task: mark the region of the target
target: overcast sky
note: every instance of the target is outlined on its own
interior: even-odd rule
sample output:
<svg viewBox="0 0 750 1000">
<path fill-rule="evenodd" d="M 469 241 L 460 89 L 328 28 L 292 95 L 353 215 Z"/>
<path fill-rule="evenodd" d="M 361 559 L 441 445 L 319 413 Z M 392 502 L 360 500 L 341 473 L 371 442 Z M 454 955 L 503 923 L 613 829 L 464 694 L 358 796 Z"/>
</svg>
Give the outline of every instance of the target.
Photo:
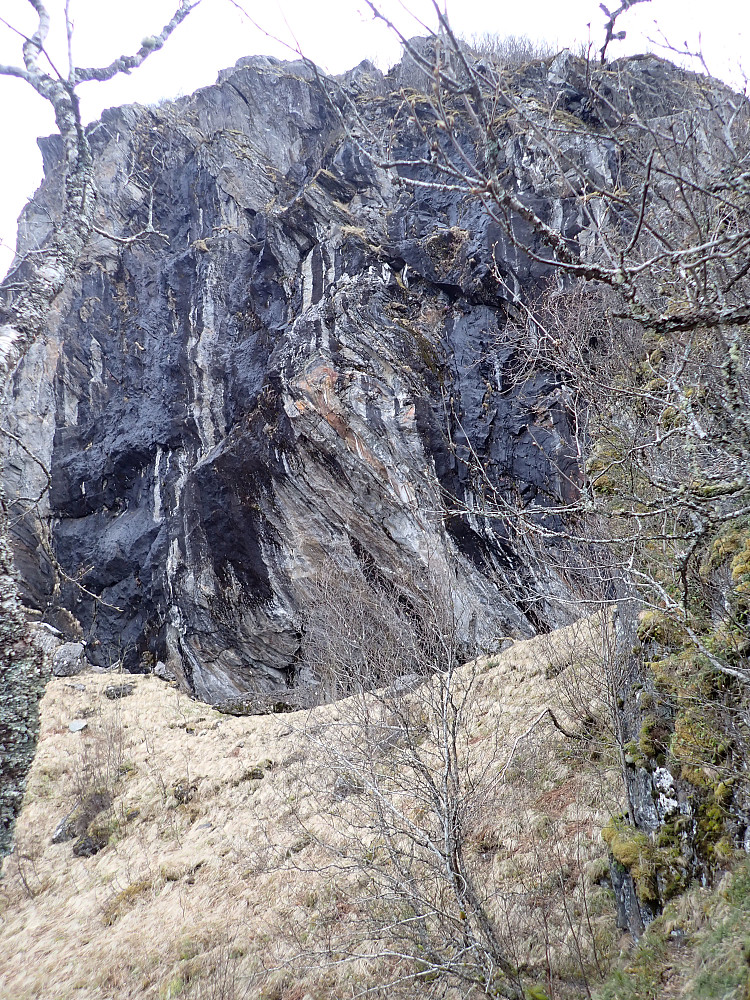
<svg viewBox="0 0 750 1000">
<path fill-rule="evenodd" d="M 80 89 L 85 119 L 96 119 L 103 108 L 133 101 L 148 103 L 186 93 L 214 82 L 218 71 L 245 55 L 261 52 L 291 59 L 290 50 L 258 30 L 229 0 L 203 0 L 164 47 L 135 72 L 106 84 L 85 84 Z M 340 73 L 368 57 L 385 70 L 400 57 L 399 43 L 359 0 L 242 0 L 242 7 L 272 35 L 300 48 L 328 72 Z M 624 14 L 617 26 L 627 29 L 628 39 L 611 47 L 610 56 L 654 49 L 663 35 L 675 46 L 702 47 L 710 70 L 741 88 L 743 48 L 750 40 L 750 5 L 740 0 L 652 0 Z M 0 76 L 0 274 L 6 271 L 12 257 L 16 217 L 41 180 L 41 159 L 34 139 L 55 129 L 48 105 L 21 81 Z M 600 46 L 604 19 L 597 0 L 448 0 L 448 13 L 455 29 L 465 36 L 485 32 L 547 40 L 560 48 L 590 40 Z M 78 65 L 105 65 L 118 55 L 137 51 L 143 37 L 158 32 L 176 7 L 175 0 L 70 0 L 75 27 L 74 58 Z M 407 36 L 425 32 L 406 7 L 431 26 L 435 19 L 428 0 L 385 0 L 382 7 Z M 28 0 L 0 0 L 0 16 L 21 31 L 33 29 L 34 21 Z M 0 63 L 21 65 L 20 38 L 0 23 Z M 53 60 L 65 67 L 63 36 L 60 32 L 48 45 Z M 64 0 L 49 0 L 47 5 L 60 30 Z"/>
</svg>

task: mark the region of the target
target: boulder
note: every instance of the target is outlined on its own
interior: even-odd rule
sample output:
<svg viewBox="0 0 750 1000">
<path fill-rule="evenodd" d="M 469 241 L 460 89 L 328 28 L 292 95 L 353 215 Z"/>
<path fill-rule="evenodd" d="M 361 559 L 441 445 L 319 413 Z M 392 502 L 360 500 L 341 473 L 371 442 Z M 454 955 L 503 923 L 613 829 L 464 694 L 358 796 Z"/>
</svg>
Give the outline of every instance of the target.
<svg viewBox="0 0 750 1000">
<path fill-rule="evenodd" d="M 67 642 L 59 646 L 52 657 L 52 672 L 54 676 L 61 677 L 75 676 L 83 672 L 87 666 L 84 656 L 84 644 L 80 642 Z"/>
</svg>

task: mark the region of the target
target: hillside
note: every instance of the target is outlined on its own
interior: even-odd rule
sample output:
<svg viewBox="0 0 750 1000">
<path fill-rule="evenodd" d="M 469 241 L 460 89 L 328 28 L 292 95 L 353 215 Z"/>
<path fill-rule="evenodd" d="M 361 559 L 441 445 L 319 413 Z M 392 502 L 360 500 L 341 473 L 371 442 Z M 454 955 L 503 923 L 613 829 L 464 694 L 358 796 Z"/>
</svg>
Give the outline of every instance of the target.
<svg viewBox="0 0 750 1000">
<path fill-rule="evenodd" d="M 420 978 L 415 963 L 395 957 L 389 943 L 392 915 L 373 889 L 384 886 L 372 854 L 382 839 L 350 765 L 330 750 L 336 728 L 359 717 L 351 700 L 302 712 L 244 717 L 223 715 L 154 677 L 88 673 L 50 681 L 42 706 L 41 740 L 17 828 L 15 853 L 4 862 L 0 917 L 0 995 L 17 1000 L 83 1000 L 182 997 L 209 1000 L 316 1000 L 363 995 L 464 997 L 472 993 Z M 669 906 L 636 947 L 621 929 L 602 829 L 623 804 L 601 673 L 602 623 L 597 618 L 542 637 L 515 643 L 502 653 L 462 667 L 455 686 L 472 690 L 464 735 L 468 761 L 464 789 L 468 801 L 478 788 L 466 834 L 472 870 L 481 878 L 491 912 L 499 921 L 530 998 L 582 998 L 588 989 L 603 1000 L 745 998 L 748 975 L 743 944 L 750 929 L 750 868 L 737 857 L 714 891 L 696 886 Z M 51 839 L 66 816 L 72 826 L 93 794 L 106 796 L 64 843 Z M 428 700 L 418 689 L 396 697 L 422 712 Z M 111 701 L 104 691 L 125 682 L 132 693 Z M 571 740 L 542 714 L 549 707 Z M 421 803 L 417 783 L 408 788 L 415 807 Z M 87 722 L 83 731 L 70 732 L 74 720 Z M 82 849 L 76 847 L 88 836 L 97 846 Z"/>
<path fill-rule="evenodd" d="M 17 829 L 16 853 L 4 863 L 0 995 L 19 1000 L 160 997 L 258 997 L 294 1000 L 354 995 L 363 988 L 396 982 L 392 995 L 414 996 L 414 968 L 383 955 L 371 961 L 353 957 L 379 945 L 359 935 L 377 901 L 369 892 L 366 845 L 351 833 L 367 814 L 361 791 L 341 792 L 342 764 L 324 753 L 338 720 L 346 719 L 351 702 L 280 715 L 231 718 L 197 702 L 157 678 L 88 674 L 51 680 L 42 705 L 41 737 Z M 585 976 L 595 976 L 596 955 L 603 963 L 618 940 L 611 892 L 602 886 L 609 870 L 600 830 L 618 804 L 617 782 L 604 765 L 607 751 L 601 697 L 593 667 L 600 638 L 596 621 L 519 643 L 499 655 L 462 668 L 457 685 L 475 676 L 464 736 L 470 759 L 465 789 L 481 778 L 481 797 L 467 833 L 472 867 L 480 874 L 493 910 L 501 908 L 525 981 L 545 983 L 545 926 L 552 972 L 560 996 L 578 996 L 582 974 L 576 949 L 581 947 Z M 105 845 L 92 857 L 75 856 L 76 838 L 53 845 L 54 828 L 75 806 L 97 792 L 112 798 L 87 827 Z M 583 752 L 544 718 L 528 731 L 545 707 L 553 708 L 560 723 L 578 736 L 588 727 Z M 133 686 L 132 694 L 118 700 L 104 698 L 105 689 L 122 681 Z M 236 993 L 220 992 L 224 975 L 237 976 Z M 420 689 L 401 696 L 424 710 Z M 69 731 L 73 719 L 87 720 L 82 732 Z"/>
</svg>

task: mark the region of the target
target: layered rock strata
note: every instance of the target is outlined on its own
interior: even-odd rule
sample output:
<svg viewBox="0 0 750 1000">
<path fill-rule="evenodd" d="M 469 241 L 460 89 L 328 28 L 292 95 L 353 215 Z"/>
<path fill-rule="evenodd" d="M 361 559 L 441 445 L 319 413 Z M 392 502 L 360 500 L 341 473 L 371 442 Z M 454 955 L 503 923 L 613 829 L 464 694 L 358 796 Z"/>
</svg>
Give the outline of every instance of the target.
<svg viewBox="0 0 750 1000">
<path fill-rule="evenodd" d="M 330 92 L 306 65 L 253 56 L 221 74 L 217 85 L 161 107 L 111 109 L 92 127 L 100 233 L 52 314 L 47 338 L 34 346 L 13 379 L 6 415 L 5 489 L 18 500 L 15 542 L 29 600 L 48 614 L 66 607 L 81 624 L 90 662 L 147 671 L 160 661 L 200 697 L 214 702 L 296 683 L 303 616 L 312 581 L 331 563 L 376 574 L 384 586 L 429 576 L 449 581 L 467 654 L 493 647 L 505 635 L 527 636 L 565 620 L 564 587 L 500 520 L 484 518 L 484 497 L 495 490 L 523 498 L 564 495 L 576 487 L 564 388 L 555 372 L 534 368 L 518 383 L 518 340 L 508 319 L 517 295 L 533 292 L 546 270 L 522 255 L 476 203 L 453 192 L 412 186 L 366 153 L 368 135 L 390 127 L 403 155 L 421 153 L 419 131 L 399 126 L 398 71 L 387 79 L 365 63 Z M 587 220 L 578 217 L 557 178 L 529 162 L 532 140 L 509 133 L 504 155 L 522 195 L 572 239 L 587 240 Z M 56 141 L 44 142 L 46 180 L 21 219 L 20 249 L 41 244 L 54 222 L 60 196 Z M 605 141 L 570 141 L 607 174 L 614 169 Z M 565 63 L 557 61 L 538 85 L 555 88 Z"/>
</svg>

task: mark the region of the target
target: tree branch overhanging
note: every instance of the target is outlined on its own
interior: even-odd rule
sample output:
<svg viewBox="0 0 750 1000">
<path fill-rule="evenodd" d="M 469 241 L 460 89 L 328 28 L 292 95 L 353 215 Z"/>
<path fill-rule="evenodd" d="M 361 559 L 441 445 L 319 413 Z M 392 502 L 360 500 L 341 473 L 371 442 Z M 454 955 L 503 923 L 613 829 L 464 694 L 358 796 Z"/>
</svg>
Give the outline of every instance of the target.
<svg viewBox="0 0 750 1000">
<path fill-rule="evenodd" d="M 121 73 L 128 74 L 134 69 L 138 68 L 150 56 L 161 49 L 174 31 L 202 1 L 200 0 L 181 0 L 180 4 L 170 20 L 162 29 L 159 34 L 145 38 L 137 52 L 132 55 L 119 57 L 106 66 L 85 68 L 76 67 L 73 71 L 74 85 L 91 81 L 104 82 Z"/>
</svg>

